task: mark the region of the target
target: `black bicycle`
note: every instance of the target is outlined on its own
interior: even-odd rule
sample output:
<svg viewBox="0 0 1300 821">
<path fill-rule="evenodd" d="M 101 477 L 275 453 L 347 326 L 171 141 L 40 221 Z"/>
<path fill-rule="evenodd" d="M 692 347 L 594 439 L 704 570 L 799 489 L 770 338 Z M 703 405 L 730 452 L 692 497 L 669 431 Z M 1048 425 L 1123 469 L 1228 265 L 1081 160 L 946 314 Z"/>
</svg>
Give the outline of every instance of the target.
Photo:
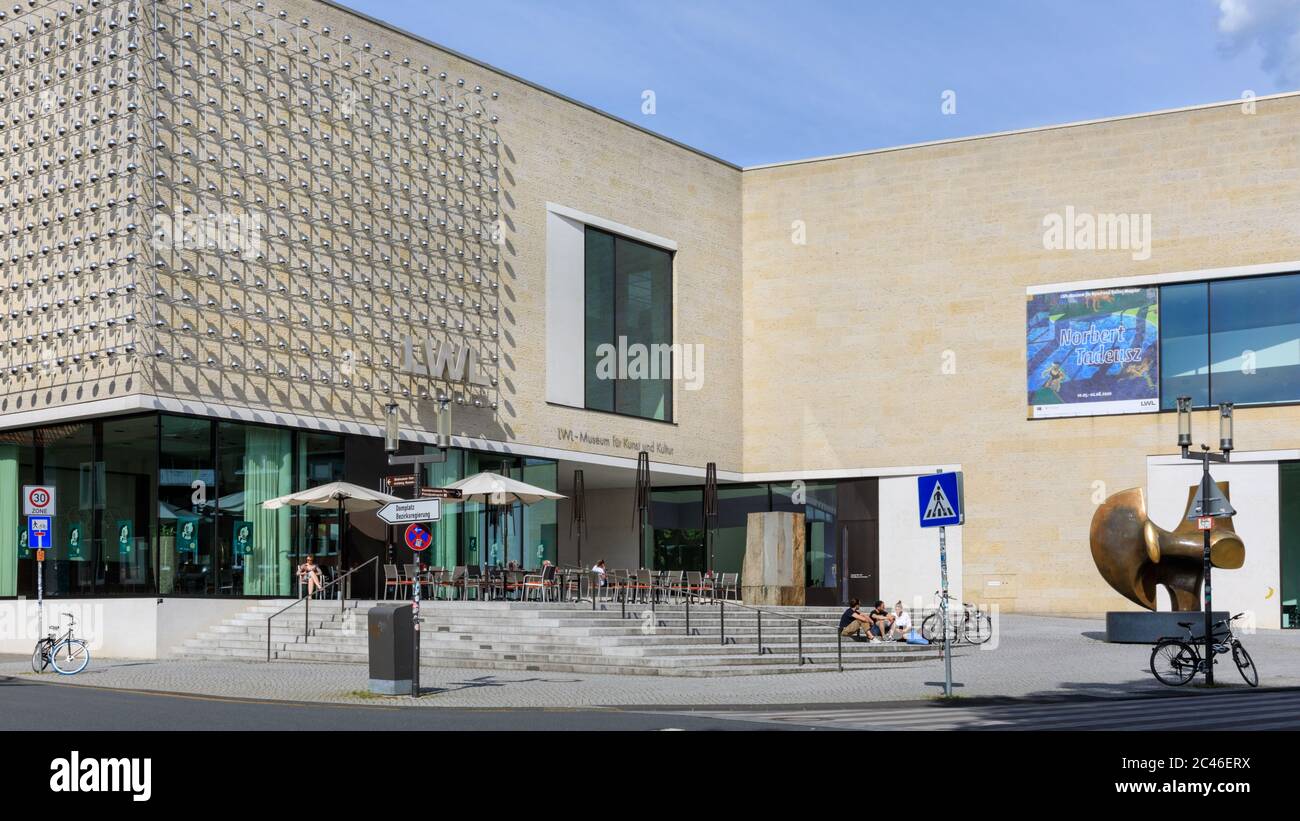
<svg viewBox="0 0 1300 821">
<path fill-rule="evenodd" d="M 991 616 L 978 608 L 978 606 L 963 602 L 961 615 L 949 611 L 948 619 L 948 634 L 952 642 L 957 642 L 963 639 L 971 644 L 983 644 L 992 638 L 992 625 Z M 943 641 L 942 611 L 942 593 L 936 590 L 937 611 L 925 617 L 921 626 L 921 635 L 929 642 Z"/>
<path fill-rule="evenodd" d="M 1153 648 L 1150 659 L 1150 667 L 1153 674 L 1161 683 L 1171 686 L 1180 686 L 1192 680 L 1197 673 L 1208 670 L 1208 664 L 1201 654 L 1204 637 L 1197 638 L 1192 631 L 1195 622 L 1178 622 L 1188 633 L 1187 638 L 1167 637 L 1159 639 Z M 1240 613 L 1230 618 L 1216 622 L 1211 629 L 1216 632 L 1221 626 L 1227 631 L 1222 637 L 1215 635 L 1215 642 L 1212 646 L 1214 656 L 1231 652 L 1234 661 L 1243 678 L 1250 687 L 1257 687 L 1259 681 L 1258 672 L 1247 650 L 1232 632 L 1231 623 L 1243 617 L 1245 613 Z"/>
<path fill-rule="evenodd" d="M 34 672 L 40 673 L 52 666 L 56 672 L 65 675 L 73 675 L 82 671 L 90 661 L 90 652 L 84 640 L 75 637 L 75 617 L 70 613 L 63 613 L 69 620 L 69 627 L 62 636 L 58 636 L 58 625 L 52 626 L 47 636 L 37 641 L 32 657 L 32 668 Z"/>
</svg>

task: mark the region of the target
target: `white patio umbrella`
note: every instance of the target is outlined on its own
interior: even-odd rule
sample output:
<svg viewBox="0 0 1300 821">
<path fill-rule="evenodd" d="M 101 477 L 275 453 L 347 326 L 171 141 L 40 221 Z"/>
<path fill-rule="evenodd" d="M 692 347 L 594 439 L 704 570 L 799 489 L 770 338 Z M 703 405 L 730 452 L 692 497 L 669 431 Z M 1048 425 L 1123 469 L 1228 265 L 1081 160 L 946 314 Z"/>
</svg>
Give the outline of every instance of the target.
<svg viewBox="0 0 1300 821">
<path fill-rule="evenodd" d="M 458 489 L 462 491 L 461 501 L 474 501 L 502 505 L 518 502 L 528 505 L 544 500 L 566 498 L 561 494 L 538 487 L 493 472 L 481 472 L 457 481 L 446 486 L 451 489 Z"/>
<path fill-rule="evenodd" d="M 472 501 L 496 505 L 508 505 L 517 502 L 524 505 L 529 505 L 545 500 L 553 500 L 565 498 L 562 494 L 522 482 L 500 474 L 489 472 L 481 472 L 449 484 L 447 488 L 460 490 L 462 494 L 460 500 L 447 500 L 464 502 Z M 485 565 L 485 550 L 479 550 L 481 568 Z M 487 524 L 485 519 L 484 526 L 484 546 L 487 542 Z"/>
<path fill-rule="evenodd" d="M 343 513 L 371 511 L 390 503 L 404 501 L 400 498 L 347 482 L 333 482 L 264 501 L 260 504 L 264 509 L 273 510 L 288 506 L 302 506 L 320 508 L 336 507 L 338 514 L 341 556 L 346 551 Z"/>
</svg>

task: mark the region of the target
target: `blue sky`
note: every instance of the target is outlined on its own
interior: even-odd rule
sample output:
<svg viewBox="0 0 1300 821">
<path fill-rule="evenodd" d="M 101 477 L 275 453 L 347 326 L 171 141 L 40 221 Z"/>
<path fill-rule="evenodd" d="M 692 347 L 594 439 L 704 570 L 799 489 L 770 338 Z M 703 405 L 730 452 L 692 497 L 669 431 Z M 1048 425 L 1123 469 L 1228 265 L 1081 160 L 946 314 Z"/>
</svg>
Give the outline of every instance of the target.
<svg viewBox="0 0 1300 821">
<path fill-rule="evenodd" d="M 1161 109 L 1300 89 L 1300 0 L 838 0 L 639 0 L 342 0 L 345 4 L 524 78 L 738 164 L 749 165 Z M 956 114 L 942 113 L 944 91 L 955 92 Z M 655 112 L 642 113 L 644 91 L 654 91 Z"/>
</svg>

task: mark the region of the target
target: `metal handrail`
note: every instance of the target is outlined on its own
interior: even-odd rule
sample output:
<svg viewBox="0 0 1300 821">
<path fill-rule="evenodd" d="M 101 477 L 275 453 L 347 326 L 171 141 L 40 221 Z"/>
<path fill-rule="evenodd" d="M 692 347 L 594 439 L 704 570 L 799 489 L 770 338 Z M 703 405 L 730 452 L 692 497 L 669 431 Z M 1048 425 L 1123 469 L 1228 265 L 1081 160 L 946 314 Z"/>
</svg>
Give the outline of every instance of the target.
<svg viewBox="0 0 1300 821">
<path fill-rule="evenodd" d="M 837 664 L 839 672 L 843 672 L 842 651 L 842 633 L 836 624 L 810 618 L 794 616 L 777 611 L 732 601 L 732 605 L 755 611 L 757 615 L 757 634 L 756 639 L 757 651 L 758 655 L 763 655 L 762 630 L 762 614 L 766 612 L 772 615 L 796 621 L 797 625 L 797 644 L 798 666 L 803 666 L 805 657 L 803 651 L 803 623 L 806 621 L 826 627 L 831 627 L 836 630 L 837 640 Z M 726 643 L 725 628 L 725 607 L 729 603 L 725 600 L 719 600 L 720 610 L 720 642 L 724 647 Z"/>
<path fill-rule="evenodd" d="M 843 636 L 838 624 L 800 616 L 795 616 L 768 609 L 745 604 L 732 600 L 714 598 L 711 604 L 719 605 L 720 643 L 725 646 L 726 642 L 725 627 L 725 609 L 728 604 L 757 612 L 757 653 L 763 655 L 762 632 L 762 614 L 765 613 L 795 621 L 797 625 L 797 641 L 798 663 L 801 667 L 805 662 L 803 651 L 803 626 L 804 622 L 835 629 L 837 637 L 837 662 L 839 670 L 843 672 L 842 653 L 842 642 Z M 687 636 L 692 634 L 690 622 L 690 607 L 691 595 L 685 597 L 685 631 Z M 627 618 L 626 607 L 627 590 L 624 586 L 617 591 L 623 618 Z M 651 607 L 654 612 L 654 594 L 657 590 L 651 593 Z M 595 595 L 593 595 L 593 611 L 595 608 Z"/>
<path fill-rule="evenodd" d="M 266 619 L 267 635 L 267 662 L 271 661 L 272 646 L 271 629 L 271 620 L 299 604 L 304 604 L 304 644 L 308 641 L 310 630 L 310 600 L 312 594 L 308 593 L 297 599 L 270 616 Z M 356 567 L 333 579 L 319 588 L 318 593 L 322 593 L 328 589 L 351 577 L 355 573 L 371 564 L 379 561 L 380 556 L 374 556 Z M 349 596 L 343 595 L 339 597 L 341 614 L 346 610 L 346 602 Z M 375 576 L 375 599 L 378 600 L 378 572 Z"/>
</svg>

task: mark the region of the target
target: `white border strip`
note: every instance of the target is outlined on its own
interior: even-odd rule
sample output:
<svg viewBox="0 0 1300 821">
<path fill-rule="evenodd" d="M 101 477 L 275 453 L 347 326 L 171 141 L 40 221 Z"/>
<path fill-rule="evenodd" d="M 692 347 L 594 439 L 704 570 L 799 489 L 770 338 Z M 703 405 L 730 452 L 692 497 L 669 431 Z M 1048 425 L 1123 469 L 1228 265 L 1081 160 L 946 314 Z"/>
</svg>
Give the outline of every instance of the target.
<svg viewBox="0 0 1300 821">
<path fill-rule="evenodd" d="M 546 206 L 547 211 L 561 216 L 617 234 L 668 250 L 677 251 L 679 247 L 675 241 L 610 220 L 588 214 L 569 207 L 547 201 Z"/>
<path fill-rule="evenodd" d="M 1026 296 L 1069 291 L 1167 284 L 1193 281 L 1212 280 L 1300 271 L 1300 261 L 1288 261 L 1240 266 L 1140 275 L 1125 277 L 1085 280 L 1030 286 L 1026 288 Z"/>
<path fill-rule="evenodd" d="M 1300 92 L 1293 91 L 1244 99 L 1226 100 L 1167 109 L 1118 115 L 1088 120 L 1084 120 L 966 136 L 808 158 L 745 166 L 741 169 L 744 172 L 835 160 L 921 148 L 1079 127 L 1143 118 L 1198 111 L 1227 106 L 1237 106 L 1249 101 L 1257 103 L 1300 96 Z"/>
<path fill-rule="evenodd" d="M 226 420 L 274 425 L 383 438 L 383 426 L 193 400 L 138 394 L 113 399 L 101 400 L 0 416 L 0 430 L 34 427 L 92 418 L 148 411 L 179 413 Z M 733 483 L 919 476 L 937 471 L 962 470 L 959 464 L 899 466 L 757 472 L 718 471 L 719 481 Z M 481 436 L 452 436 L 453 447 L 605 466 L 635 472 L 636 458 L 591 453 L 520 443 L 507 443 Z M 703 467 L 651 461 L 652 473 L 703 480 L 706 471 Z M 436 434 L 428 431 L 405 429 L 400 432 L 403 441 L 434 445 Z"/>
</svg>

